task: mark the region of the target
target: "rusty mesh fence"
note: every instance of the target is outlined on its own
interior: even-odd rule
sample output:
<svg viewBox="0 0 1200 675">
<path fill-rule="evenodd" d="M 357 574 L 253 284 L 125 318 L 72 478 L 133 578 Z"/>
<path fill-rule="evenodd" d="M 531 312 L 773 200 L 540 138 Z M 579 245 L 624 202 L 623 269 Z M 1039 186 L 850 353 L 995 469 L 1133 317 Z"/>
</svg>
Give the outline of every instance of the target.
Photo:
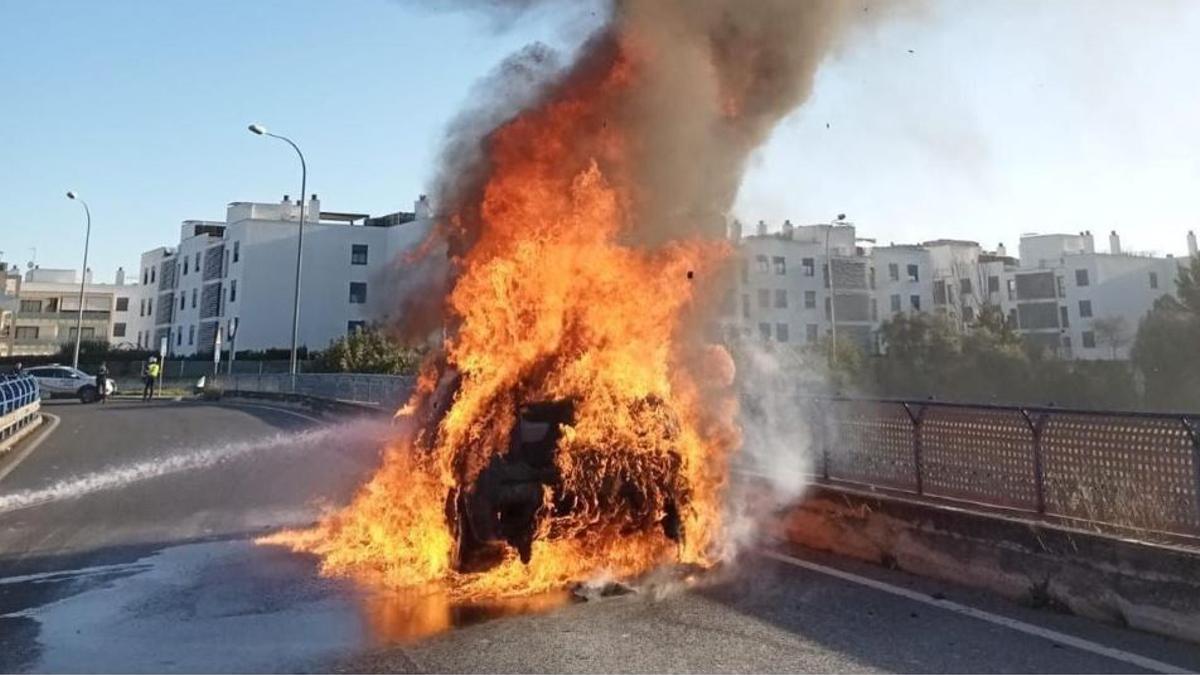
<svg viewBox="0 0 1200 675">
<path fill-rule="evenodd" d="M 1083 411 L 1049 408 L 951 404 L 942 402 L 824 399 L 811 406 L 821 450 L 821 473 L 828 479 L 1040 514 L 1118 528 L 1200 537 L 1200 415 Z"/>
</svg>

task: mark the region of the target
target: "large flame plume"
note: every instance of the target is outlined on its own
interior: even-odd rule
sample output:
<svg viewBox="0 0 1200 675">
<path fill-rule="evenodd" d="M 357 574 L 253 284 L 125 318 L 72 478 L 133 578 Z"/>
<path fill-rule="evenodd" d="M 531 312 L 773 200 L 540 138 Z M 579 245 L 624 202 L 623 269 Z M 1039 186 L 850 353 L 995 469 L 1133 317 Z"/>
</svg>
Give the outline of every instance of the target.
<svg viewBox="0 0 1200 675">
<path fill-rule="evenodd" d="M 554 78 L 530 104 L 487 132 L 469 152 L 448 152 L 436 200 L 441 213 L 434 236 L 449 254 L 439 275 L 422 266 L 420 280 L 407 279 L 404 321 L 419 333 L 438 328 L 443 339 L 424 366 L 413 398 L 398 415 L 398 439 L 386 450 L 382 467 L 348 506 L 306 532 L 286 533 L 273 539 L 320 555 L 325 573 L 357 575 L 399 588 L 436 586 L 458 598 L 529 594 L 602 575 L 630 577 L 669 562 L 708 566 L 722 555 L 724 498 L 729 457 L 738 445 L 732 361 L 723 348 L 707 342 L 705 328 L 730 250 L 721 235 L 747 154 L 764 140 L 772 125 L 807 94 L 813 71 L 847 8 L 836 2 L 647 0 L 616 3 L 609 24 L 585 43 L 575 64 Z M 557 428 L 551 479 L 538 484 L 528 551 L 502 545 L 499 558 L 475 569 L 465 561 L 463 532 L 472 500 L 494 483 L 492 468 L 511 450 L 522 406 L 541 401 L 569 401 L 574 414 Z"/>
</svg>

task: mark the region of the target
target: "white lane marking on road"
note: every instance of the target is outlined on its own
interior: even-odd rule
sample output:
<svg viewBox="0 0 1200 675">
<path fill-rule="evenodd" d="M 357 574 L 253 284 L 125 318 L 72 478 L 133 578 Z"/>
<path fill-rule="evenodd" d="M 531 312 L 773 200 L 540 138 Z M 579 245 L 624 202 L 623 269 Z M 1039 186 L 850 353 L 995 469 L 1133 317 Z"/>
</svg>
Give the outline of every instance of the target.
<svg viewBox="0 0 1200 675">
<path fill-rule="evenodd" d="M 6 467 L 0 468 L 0 481 L 18 467 L 57 427 L 61 421 L 58 416 L 42 411 L 41 415 L 48 418 L 48 422 L 44 423 L 44 428 L 35 432 L 39 435 L 25 443 L 25 447 L 20 450 L 19 453 Z"/>
<path fill-rule="evenodd" d="M 834 577 L 945 610 L 992 623 L 1020 632 L 1039 637 L 1151 671 L 1162 673 L 1188 673 L 1192 671 L 1160 661 L 1046 628 L 982 610 L 948 600 L 934 598 L 923 593 L 766 549 L 759 549 L 762 555 L 787 564 Z"/>
<path fill-rule="evenodd" d="M 58 570 L 5 577 L 0 577 L 0 586 L 32 582 L 53 582 L 86 578 L 101 575 L 145 570 L 150 567 L 146 562 L 119 563 L 108 565 L 90 566 L 74 569 Z"/>
<path fill-rule="evenodd" d="M 321 419 L 300 413 L 289 409 L 268 405 L 252 403 L 232 402 L 222 402 L 222 405 L 233 407 L 250 407 L 264 409 L 291 415 L 319 424 L 327 422 Z"/>
</svg>

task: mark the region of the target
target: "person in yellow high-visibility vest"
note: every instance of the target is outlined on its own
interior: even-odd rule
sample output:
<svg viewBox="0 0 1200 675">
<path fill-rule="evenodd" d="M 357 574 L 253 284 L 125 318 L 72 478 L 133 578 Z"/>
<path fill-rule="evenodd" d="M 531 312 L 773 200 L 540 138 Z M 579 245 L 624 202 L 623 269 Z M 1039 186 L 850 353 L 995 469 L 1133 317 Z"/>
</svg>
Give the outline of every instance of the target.
<svg viewBox="0 0 1200 675">
<path fill-rule="evenodd" d="M 155 356 L 151 356 L 148 363 L 143 372 L 143 379 L 144 385 L 142 397 L 142 401 L 148 401 L 153 398 L 156 381 L 161 373 L 160 366 Z"/>
</svg>

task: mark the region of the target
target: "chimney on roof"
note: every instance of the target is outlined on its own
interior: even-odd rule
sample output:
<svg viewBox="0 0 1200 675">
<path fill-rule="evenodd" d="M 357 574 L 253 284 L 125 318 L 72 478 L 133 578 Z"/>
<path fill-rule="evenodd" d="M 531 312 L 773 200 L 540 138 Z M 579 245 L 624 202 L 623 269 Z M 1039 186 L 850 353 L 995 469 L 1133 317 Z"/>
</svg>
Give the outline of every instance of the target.
<svg viewBox="0 0 1200 675">
<path fill-rule="evenodd" d="M 794 226 L 789 219 L 785 219 L 782 228 L 782 234 L 785 239 L 793 239 L 794 235 Z"/>
<path fill-rule="evenodd" d="M 282 203 L 285 204 L 291 204 L 290 195 L 286 194 L 283 196 Z"/>
<path fill-rule="evenodd" d="M 734 243 L 740 242 L 742 235 L 742 223 L 736 218 L 732 220 L 728 229 L 728 236 L 730 241 Z"/>
<path fill-rule="evenodd" d="M 756 229 L 756 234 L 759 236 L 765 236 L 767 233 L 767 225 L 764 220 L 759 220 Z"/>
<path fill-rule="evenodd" d="M 1007 255 L 1006 247 L 1004 243 L 1000 242 L 997 247 L 997 255 L 1002 257 L 1006 257 Z"/>
<path fill-rule="evenodd" d="M 1109 241 L 1110 239 L 1110 254 L 1121 254 L 1121 245 L 1119 236 L 1114 229 L 1110 234 Z"/>
<path fill-rule="evenodd" d="M 1187 245 L 1189 256 L 1195 257 L 1198 255 L 1197 238 L 1195 231 L 1189 231 L 1187 234 Z"/>
<path fill-rule="evenodd" d="M 120 286 L 124 285 L 125 281 L 125 272 L 123 267 L 118 267 L 115 277 L 115 285 Z"/>
<path fill-rule="evenodd" d="M 414 203 L 414 217 L 419 220 L 425 220 L 431 218 L 432 214 L 432 210 L 427 195 L 421 194 L 418 199 Z"/>
<path fill-rule="evenodd" d="M 1082 232 L 1083 242 L 1083 248 L 1086 253 L 1095 253 L 1095 249 L 1094 238 L 1090 230 Z"/>
</svg>

